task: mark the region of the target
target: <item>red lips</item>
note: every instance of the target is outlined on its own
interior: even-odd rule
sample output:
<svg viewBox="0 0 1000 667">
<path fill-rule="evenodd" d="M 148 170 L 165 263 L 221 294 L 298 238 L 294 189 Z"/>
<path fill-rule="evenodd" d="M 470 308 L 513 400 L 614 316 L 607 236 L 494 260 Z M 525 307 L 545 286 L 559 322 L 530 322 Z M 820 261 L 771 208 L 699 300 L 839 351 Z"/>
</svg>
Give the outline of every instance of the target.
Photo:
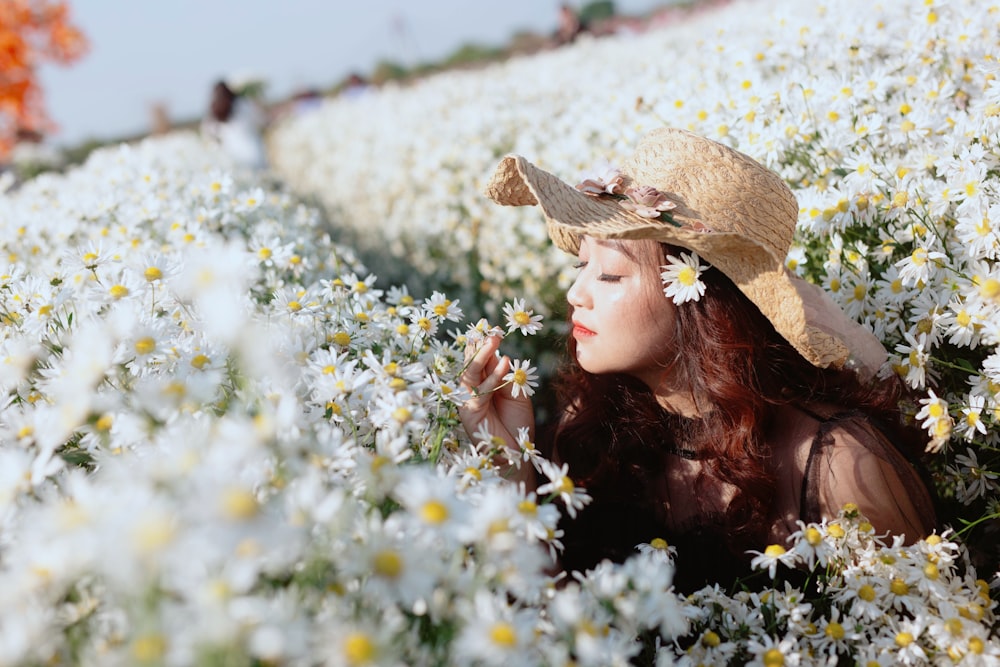
<svg viewBox="0 0 1000 667">
<path fill-rule="evenodd" d="M 572 335 L 577 339 L 594 336 L 597 333 L 580 324 L 574 321 L 573 324 Z"/>
</svg>

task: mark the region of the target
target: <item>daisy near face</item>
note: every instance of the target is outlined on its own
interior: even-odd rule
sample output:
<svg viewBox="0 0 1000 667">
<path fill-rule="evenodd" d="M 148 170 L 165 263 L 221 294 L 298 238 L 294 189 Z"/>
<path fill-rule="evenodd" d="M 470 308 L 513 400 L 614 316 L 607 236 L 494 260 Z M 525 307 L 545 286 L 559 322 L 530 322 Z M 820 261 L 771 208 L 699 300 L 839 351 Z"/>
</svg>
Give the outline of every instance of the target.
<svg viewBox="0 0 1000 667">
<path fill-rule="evenodd" d="M 629 373 L 655 389 L 662 379 L 666 364 L 673 354 L 670 343 L 674 335 L 675 306 L 664 296 L 658 265 L 659 249 L 654 241 L 609 241 L 583 237 L 580 247 L 577 278 L 567 293 L 567 299 L 573 310 L 572 321 L 578 362 L 584 370 L 593 373 Z"/>
</svg>

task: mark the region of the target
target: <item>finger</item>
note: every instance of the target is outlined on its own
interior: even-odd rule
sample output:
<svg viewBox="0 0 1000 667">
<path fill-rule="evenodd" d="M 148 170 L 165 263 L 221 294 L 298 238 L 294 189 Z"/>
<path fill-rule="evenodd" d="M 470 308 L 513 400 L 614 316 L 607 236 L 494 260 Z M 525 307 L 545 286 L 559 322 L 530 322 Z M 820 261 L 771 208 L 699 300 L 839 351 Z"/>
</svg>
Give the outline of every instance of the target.
<svg viewBox="0 0 1000 667">
<path fill-rule="evenodd" d="M 498 348 L 499 344 L 499 340 L 494 336 L 490 336 L 483 340 L 468 362 L 462 376 L 462 381 L 472 386 L 478 385 L 487 374 L 492 371 L 495 364 L 495 352 Z M 468 345 L 466 349 L 468 353 Z"/>
<path fill-rule="evenodd" d="M 494 392 L 503 382 L 503 378 L 509 370 L 510 365 L 510 361 L 509 357 L 505 356 L 500 359 L 494 358 L 492 369 L 485 376 L 478 386 L 479 394 Z"/>
</svg>

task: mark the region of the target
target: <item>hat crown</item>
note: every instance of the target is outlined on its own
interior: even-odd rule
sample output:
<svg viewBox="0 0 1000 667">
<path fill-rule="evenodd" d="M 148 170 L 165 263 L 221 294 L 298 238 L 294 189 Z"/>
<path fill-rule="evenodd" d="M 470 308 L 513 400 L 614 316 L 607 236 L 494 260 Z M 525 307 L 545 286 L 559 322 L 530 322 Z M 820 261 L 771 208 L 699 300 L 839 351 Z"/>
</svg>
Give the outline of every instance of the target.
<svg viewBox="0 0 1000 667">
<path fill-rule="evenodd" d="M 792 243 L 798 216 L 798 204 L 792 192 L 780 177 L 744 154 L 725 146 L 682 130 L 671 128 L 661 128 L 646 135 L 623 167 L 624 174 L 636 185 L 649 185 L 666 194 L 678 207 L 672 211 L 674 219 L 683 224 L 698 222 L 714 232 L 733 232 L 741 234 L 769 250 L 776 260 L 783 263 Z"/>
</svg>

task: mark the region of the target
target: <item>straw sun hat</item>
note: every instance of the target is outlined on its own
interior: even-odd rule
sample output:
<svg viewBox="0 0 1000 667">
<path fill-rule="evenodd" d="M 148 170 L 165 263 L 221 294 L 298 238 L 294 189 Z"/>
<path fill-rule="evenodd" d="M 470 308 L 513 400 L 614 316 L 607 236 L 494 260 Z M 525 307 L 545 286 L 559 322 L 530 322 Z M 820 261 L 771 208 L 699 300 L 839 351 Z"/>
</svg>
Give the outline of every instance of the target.
<svg viewBox="0 0 1000 667">
<path fill-rule="evenodd" d="M 724 273 L 761 311 L 785 339 L 811 363 L 820 367 L 851 365 L 867 376 L 876 372 L 885 360 L 885 349 L 871 333 L 849 318 L 822 290 L 790 273 L 784 263 L 793 240 L 799 209 L 796 199 L 783 180 L 748 156 L 726 146 L 682 130 L 661 127 L 643 137 L 621 171 L 625 186 L 650 186 L 662 192 L 676 207 L 670 211 L 673 222 L 650 219 L 625 208 L 617 198 L 588 195 L 515 154 L 502 159 L 486 188 L 486 195 L 501 205 L 539 205 L 546 220 L 549 235 L 558 248 L 576 255 L 582 235 L 605 239 L 652 239 L 689 249 Z"/>
</svg>

